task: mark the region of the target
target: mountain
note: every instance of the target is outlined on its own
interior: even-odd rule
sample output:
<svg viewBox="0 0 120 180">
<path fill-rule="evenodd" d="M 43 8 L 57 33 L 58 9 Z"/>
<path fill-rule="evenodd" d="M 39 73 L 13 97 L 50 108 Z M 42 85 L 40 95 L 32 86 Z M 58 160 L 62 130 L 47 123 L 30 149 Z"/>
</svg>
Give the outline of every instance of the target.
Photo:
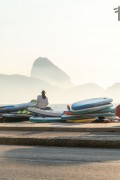
<svg viewBox="0 0 120 180">
<path fill-rule="evenodd" d="M 72 87 L 72 88 L 65 89 L 59 88 L 37 78 L 30 77 L 16 74 L 12 75 L 10 75 L 0 74 L 0 100 L 0 104 L 8 104 L 21 103 L 28 102 L 32 99 L 36 99 L 37 95 L 40 94 L 43 89 L 45 90 L 50 104 L 56 103 L 59 104 L 64 104 L 62 103 L 69 104 L 74 103 L 74 102 L 90 98 L 103 97 L 108 97 L 113 98 L 115 104 L 120 102 L 120 83 L 116 83 L 112 86 L 105 90 L 96 84 L 90 83 Z"/>
<path fill-rule="evenodd" d="M 88 84 L 84 84 L 77 86 L 72 87 L 74 88 L 69 88 L 66 94 L 67 94 L 68 98 L 68 100 L 71 99 L 72 101 L 73 102 L 74 102 L 90 98 L 103 97 L 105 93 L 105 90 L 96 84 L 92 83 L 86 83 Z"/>
<path fill-rule="evenodd" d="M 28 77 L 26 76 L 16 74 L 12 75 L 8 75 L 0 74 L 0 86 L 1 84 L 0 93 L 0 104 L 20 103 L 24 102 L 28 102 L 32 99 L 36 99 L 37 95 L 40 94 L 43 89 L 46 91 L 48 97 L 50 97 L 50 103 L 52 99 L 53 104 L 56 100 L 59 101 L 60 95 L 59 98 L 55 99 L 56 94 L 61 94 L 59 93 L 63 91 L 61 89 L 51 85 L 46 82 L 43 81 L 37 78 Z"/>
<path fill-rule="evenodd" d="M 95 84 L 86 84 L 79 86 L 74 87 L 72 88 L 64 89 L 56 87 L 46 82 L 41 80 L 38 78 L 29 77 L 21 75 L 16 74 L 12 75 L 8 75 L 0 74 L 0 86 L 1 84 L 0 93 L 0 104 L 8 104 L 28 102 L 32 99 L 36 99 L 37 95 L 40 94 L 43 89 L 45 90 L 50 103 L 70 103 L 78 101 L 84 99 L 95 97 L 103 96 L 104 92 L 104 90 Z"/>
<path fill-rule="evenodd" d="M 120 103 L 120 83 L 114 83 L 114 84 L 106 89 L 106 95 L 108 95 L 108 96 L 113 98 L 116 103 Z"/>
<path fill-rule="evenodd" d="M 48 83 L 61 88 L 68 88 L 73 86 L 72 82 L 71 81 L 69 76 L 63 71 L 55 65 L 48 59 L 43 57 L 40 57 L 34 61 L 31 72 L 31 77 L 39 78 L 40 79 L 46 82 L 48 82 Z"/>
<path fill-rule="evenodd" d="M 21 103 L 28 102 L 32 99 L 36 99 L 38 94 L 41 94 L 41 90 L 45 90 L 50 104 L 56 103 L 59 104 L 64 104 L 62 103 L 69 104 L 74 103 L 74 102 L 90 98 L 103 97 L 108 97 L 113 98 L 115 104 L 120 102 L 120 83 L 116 83 L 106 89 L 106 90 L 102 88 L 96 84 L 92 83 L 83 84 L 78 86 L 73 86 L 73 85 L 68 75 L 52 63 L 46 58 L 38 58 L 34 63 L 31 71 L 31 75 L 30 77 L 17 74 L 10 75 L 0 74 L 0 104 L 8 104 Z"/>
</svg>

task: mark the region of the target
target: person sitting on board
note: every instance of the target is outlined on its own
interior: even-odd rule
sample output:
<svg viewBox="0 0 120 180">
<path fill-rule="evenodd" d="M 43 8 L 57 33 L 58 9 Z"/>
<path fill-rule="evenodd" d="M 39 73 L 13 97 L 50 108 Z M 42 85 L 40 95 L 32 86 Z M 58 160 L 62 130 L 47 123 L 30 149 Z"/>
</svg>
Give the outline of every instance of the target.
<svg viewBox="0 0 120 180">
<path fill-rule="evenodd" d="M 41 93 L 41 95 L 38 95 L 37 98 L 37 103 L 36 107 L 44 110 L 51 110 L 51 108 L 46 106 L 49 104 L 48 99 L 45 94 L 47 93 L 43 90 Z"/>
</svg>

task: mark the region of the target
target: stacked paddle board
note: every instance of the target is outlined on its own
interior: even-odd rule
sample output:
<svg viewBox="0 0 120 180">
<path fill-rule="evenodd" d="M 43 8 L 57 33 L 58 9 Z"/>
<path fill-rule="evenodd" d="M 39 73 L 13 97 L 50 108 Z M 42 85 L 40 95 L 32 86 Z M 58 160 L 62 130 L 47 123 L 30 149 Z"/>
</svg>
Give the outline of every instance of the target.
<svg viewBox="0 0 120 180">
<path fill-rule="evenodd" d="M 28 107 L 32 107 L 36 105 L 36 103 L 34 102 L 30 102 L 26 103 L 19 104 L 4 106 L 0 106 L 0 113 L 1 117 L 2 117 L 8 120 L 8 119 L 11 120 L 16 120 L 14 119 L 19 120 L 28 120 L 31 115 L 31 114 L 28 110 L 27 111 Z"/>
<path fill-rule="evenodd" d="M 44 110 L 39 108 L 33 107 L 29 107 L 28 110 L 32 113 L 34 113 L 34 116 L 31 116 L 29 119 L 29 121 L 34 122 L 44 123 L 53 122 L 64 122 L 63 118 L 62 120 L 61 117 L 63 113 L 64 112 L 58 111 L 48 110 Z"/>
<path fill-rule="evenodd" d="M 28 107 L 32 107 L 36 105 L 37 104 L 33 102 L 30 102 L 26 103 L 19 104 L 4 106 L 0 106 L 0 113 L 7 113 L 16 112 L 20 110 L 24 110 L 28 108 Z"/>
<path fill-rule="evenodd" d="M 113 107 L 112 101 L 114 101 L 110 98 L 91 98 L 93 99 L 88 99 L 81 101 L 80 101 L 73 103 L 68 111 L 64 111 L 64 113 L 61 117 L 62 119 L 67 121 L 68 122 L 91 122 L 95 120 L 97 119 L 95 118 L 102 118 L 115 117 L 115 109 Z"/>
</svg>

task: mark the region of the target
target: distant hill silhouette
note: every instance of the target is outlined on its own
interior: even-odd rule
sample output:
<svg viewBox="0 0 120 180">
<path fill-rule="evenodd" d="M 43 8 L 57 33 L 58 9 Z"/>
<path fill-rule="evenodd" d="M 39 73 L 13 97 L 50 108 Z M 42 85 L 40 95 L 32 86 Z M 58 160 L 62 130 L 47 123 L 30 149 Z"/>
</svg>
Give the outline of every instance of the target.
<svg viewBox="0 0 120 180">
<path fill-rule="evenodd" d="M 38 94 L 41 94 L 41 92 L 43 89 L 46 90 L 47 94 L 50 98 L 54 99 L 52 95 L 54 91 L 55 94 L 60 92 L 60 89 L 45 82 L 37 78 L 34 78 L 21 75 L 5 75 L 1 74 L 0 77 L 0 86 L 1 84 L 0 93 L 0 104 L 8 103 L 12 103 L 20 102 L 18 103 L 29 101 L 36 98 Z M 53 101 L 54 103 L 54 100 Z"/>
<path fill-rule="evenodd" d="M 73 86 L 72 82 L 71 81 L 69 76 L 63 71 L 58 67 L 52 63 L 49 59 L 42 57 L 40 57 L 34 61 L 33 66 L 31 72 L 31 77 L 35 77 L 40 79 L 51 84 L 61 88 L 68 88 Z"/>
<path fill-rule="evenodd" d="M 7 104 L 12 103 L 20 103 L 24 102 L 29 101 L 36 98 L 39 93 L 40 95 L 43 88 L 46 92 L 49 100 L 49 103 L 70 103 L 84 99 L 89 98 L 102 96 L 104 95 L 104 91 L 102 88 L 95 84 L 86 84 L 78 86 L 76 86 L 72 88 L 64 89 L 56 87 L 46 82 L 41 80 L 38 78 L 34 78 L 21 75 L 13 74 L 15 75 L 5 75 L 1 74 L 0 77 L 0 86 L 1 84 L 0 93 L 0 104 L 5 103 Z"/>
<path fill-rule="evenodd" d="M 120 103 L 120 83 L 115 83 L 110 87 L 108 87 L 106 91 L 106 95 L 107 95 L 113 98 L 115 102 L 116 102 Z"/>
<path fill-rule="evenodd" d="M 92 83 L 87 83 L 89 84 L 84 84 L 77 86 L 72 87 L 74 88 L 69 88 L 68 92 L 67 93 L 68 97 L 71 97 L 71 100 L 74 101 L 72 102 L 77 101 L 89 98 L 102 97 L 104 96 L 105 92 L 105 90 L 96 84 Z"/>
<path fill-rule="evenodd" d="M 76 86 L 72 88 L 64 89 L 56 87 L 46 82 L 41 80 L 38 78 L 34 78 L 21 75 L 13 74 L 15 75 L 5 75 L 1 74 L 0 77 L 0 86 L 1 84 L 0 93 L 0 104 L 5 103 L 9 104 L 10 103 L 16 103 L 16 102 L 20 103 L 24 102 L 29 101 L 36 98 L 39 93 L 40 95 L 43 88 L 46 92 L 49 99 L 49 103 L 71 103 L 83 99 L 95 97 L 103 96 L 104 92 L 104 90 L 95 84 L 85 84 L 80 86 Z"/>
<path fill-rule="evenodd" d="M 49 103 L 65 103 L 69 104 L 78 101 L 89 98 L 102 97 L 108 97 L 113 98 L 115 104 L 120 102 L 120 83 L 116 83 L 106 89 L 106 90 L 102 88 L 96 84 L 92 83 L 83 84 L 78 86 L 73 86 L 73 85 L 70 80 L 69 76 L 57 67 L 46 58 L 38 58 L 34 63 L 31 71 L 31 75 L 30 77 L 16 74 L 12 75 L 10 75 L 0 74 L 0 104 L 6 104 L 21 103 L 30 101 L 32 99 L 36 99 L 37 95 L 40 94 L 43 89 L 46 91 L 49 101 Z M 66 89 L 63 89 L 63 87 L 66 87 Z M 52 71 L 53 68 L 53 73 Z M 65 85 L 66 82 L 66 86 Z"/>
</svg>

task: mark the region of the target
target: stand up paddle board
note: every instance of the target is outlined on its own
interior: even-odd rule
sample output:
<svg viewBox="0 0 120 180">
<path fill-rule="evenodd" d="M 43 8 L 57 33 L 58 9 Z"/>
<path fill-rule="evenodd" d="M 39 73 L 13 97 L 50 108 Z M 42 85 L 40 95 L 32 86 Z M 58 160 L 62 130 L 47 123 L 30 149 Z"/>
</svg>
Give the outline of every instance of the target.
<svg viewBox="0 0 120 180">
<path fill-rule="evenodd" d="M 29 103 L 16 104 L 17 105 L 8 106 L 4 106 L 0 108 L 0 113 L 4 113 L 13 112 L 15 111 L 27 109 L 28 107 L 32 107 L 36 105 L 36 103 L 28 102 Z"/>
<path fill-rule="evenodd" d="M 114 100 L 110 98 L 93 98 L 91 99 L 87 99 L 82 101 L 78 101 L 78 102 L 72 104 L 71 108 L 73 109 L 71 110 L 81 110 L 82 109 L 94 107 L 107 104 L 112 102 Z"/>
<path fill-rule="evenodd" d="M 31 122 L 40 123 L 47 123 L 60 122 L 66 122 L 59 117 L 37 117 L 33 116 L 29 118 L 30 123 Z"/>
<path fill-rule="evenodd" d="M 62 117 L 60 116 L 64 113 L 63 112 L 59 111 L 48 110 L 44 110 L 39 108 L 33 107 L 29 107 L 28 110 L 33 113 L 42 115 L 47 116 L 58 117 Z"/>
</svg>

